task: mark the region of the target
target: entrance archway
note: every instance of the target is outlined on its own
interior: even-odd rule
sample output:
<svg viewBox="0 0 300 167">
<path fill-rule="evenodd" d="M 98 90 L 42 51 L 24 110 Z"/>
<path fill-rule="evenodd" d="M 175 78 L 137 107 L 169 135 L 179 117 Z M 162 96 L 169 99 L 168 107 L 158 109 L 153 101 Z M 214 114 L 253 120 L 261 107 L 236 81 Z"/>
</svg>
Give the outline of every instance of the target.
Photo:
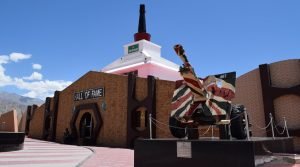
<svg viewBox="0 0 300 167">
<path fill-rule="evenodd" d="M 98 107 L 97 103 L 89 103 L 87 104 L 82 104 L 75 107 L 75 109 L 74 113 L 70 122 L 71 132 L 71 136 L 74 137 L 75 140 L 79 141 L 78 145 L 79 144 L 90 145 L 94 145 L 96 144 L 96 140 L 98 136 L 103 122 L 101 117 L 99 108 Z M 91 137 L 87 144 L 80 142 L 80 141 L 81 138 L 77 131 L 80 131 L 80 124 L 78 128 L 77 128 L 75 124 L 78 117 L 80 111 L 86 112 L 83 110 L 89 110 L 92 112 L 88 114 L 90 114 L 94 116 L 90 118 L 93 124 L 93 129 L 90 137 Z M 85 113 L 80 117 L 79 125 L 81 121 Z M 92 120 L 93 117 L 95 120 Z M 88 118 L 89 116 L 85 117 Z"/>
<path fill-rule="evenodd" d="M 80 141 L 81 139 L 83 143 L 81 144 L 85 145 L 89 145 L 91 141 L 93 132 L 94 130 L 94 121 L 91 114 L 89 112 L 85 112 L 87 113 L 84 113 L 80 120 L 79 129 L 79 133 Z"/>
</svg>

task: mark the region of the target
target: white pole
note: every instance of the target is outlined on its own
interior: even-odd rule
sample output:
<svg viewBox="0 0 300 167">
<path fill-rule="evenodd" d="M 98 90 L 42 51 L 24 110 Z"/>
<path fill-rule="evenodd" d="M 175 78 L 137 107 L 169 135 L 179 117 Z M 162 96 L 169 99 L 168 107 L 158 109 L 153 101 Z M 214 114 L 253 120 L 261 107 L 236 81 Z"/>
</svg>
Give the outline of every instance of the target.
<svg viewBox="0 0 300 167">
<path fill-rule="evenodd" d="M 288 130 L 287 123 L 285 117 L 283 117 L 284 121 L 284 125 L 285 123 L 284 127 L 287 133 L 287 137 L 290 137 Z"/>
<path fill-rule="evenodd" d="M 270 118 L 271 126 L 272 134 L 272 138 L 275 139 L 274 131 L 273 122 L 273 118 L 271 113 L 269 114 Z"/>
<path fill-rule="evenodd" d="M 188 138 L 188 136 L 187 129 L 189 127 L 185 127 L 185 133 L 186 137 L 185 135 L 185 140 L 189 139 Z"/>
<path fill-rule="evenodd" d="M 248 118 L 246 110 L 244 112 L 245 119 L 246 127 L 247 140 L 249 141 L 250 139 L 249 129 L 248 122 Z"/>
<path fill-rule="evenodd" d="M 149 115 L 149 127 L 150 133 L 149 131 L 150 135 L 150 139 L 152 139 L 152 117 L 151 119 L 152 116 L 150 112 Z"/>
</svg>

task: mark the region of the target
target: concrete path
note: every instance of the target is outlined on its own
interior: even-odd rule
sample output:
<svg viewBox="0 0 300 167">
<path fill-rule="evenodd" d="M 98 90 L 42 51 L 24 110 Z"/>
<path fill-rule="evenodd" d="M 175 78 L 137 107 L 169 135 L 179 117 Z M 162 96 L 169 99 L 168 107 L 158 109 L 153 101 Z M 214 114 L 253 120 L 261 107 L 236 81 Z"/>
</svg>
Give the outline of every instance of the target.
<svg viewBox="0 0 300 167">
<path fill-rule="evenodd" d="M 67 145 L 51 142 L 33 139 L 29 138 L 25 138 L 24 146 L 23 150 L 7 152 L 0 152 L 0 167 L 65 167 L 76 167 L 80 166 L 87 167 L 134 167 L 134 151 L 129 149 L 112 148 L 102 147 L 95 147 L 79 146 Z"/>
<path fill-rule="evenodd" d="M 0 167 L 30 167 L 73 167 L 78 166 L 84 162 L 84 161 L 94 153 L 89 149 L 83 147 L 68 145 L 66 145 L 50 142 L 38 140 L 27 138 L 25 138 L 24 146 L 23 150 L 7 152 L 0 152 Z"/>
</svg>

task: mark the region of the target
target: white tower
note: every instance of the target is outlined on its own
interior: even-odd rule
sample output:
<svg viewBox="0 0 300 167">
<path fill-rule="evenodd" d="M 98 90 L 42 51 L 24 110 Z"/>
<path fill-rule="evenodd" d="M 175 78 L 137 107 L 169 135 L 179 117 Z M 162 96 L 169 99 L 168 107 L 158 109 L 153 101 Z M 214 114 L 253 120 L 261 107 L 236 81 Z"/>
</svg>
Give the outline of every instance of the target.
<svg viewBox="0 0 300 167">
<path fill-rule="evenodd" d="M 150 75 L 157 77 L 163 80 L 170 80 L 174 81 L 182 78 L 179 73 L 179 65 L 176 64 L 162 57 L 161 56 L 161 47 L 151 42 L 150 41 L 151 35 L 146 32 L 145 9 L 145 5 L 140 5 L 140 9 L 139 24 L 138 33 L 134 34 L 135 42 L 128 44 L 124 45 L 124 56 L 116 60 L 112 63 L 108 65 L 101 70 L 102 72 L 118 74 L 127 74 L 131 72 L 135 73 L 140 77 L 146 77 Z"/>
</svg>

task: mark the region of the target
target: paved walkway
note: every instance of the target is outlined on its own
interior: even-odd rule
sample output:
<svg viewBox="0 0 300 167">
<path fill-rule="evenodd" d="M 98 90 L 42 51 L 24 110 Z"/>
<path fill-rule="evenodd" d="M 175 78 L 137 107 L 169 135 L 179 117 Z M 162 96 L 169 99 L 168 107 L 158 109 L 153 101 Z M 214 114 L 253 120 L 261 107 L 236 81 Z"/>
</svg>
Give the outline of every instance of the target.
<svg viewBox="0 0 300 167">
<path fill-rule="evenodd" d="M 41 167 L 73 167 L 79 165 L 90 156 L 94 154 L 92 151 L 86 148 L 77 146 L 67 145 L 44 141 L 27 138 L 25 138 L 24 146 L 23 150 L 7 152 L 0 152 L 0 167 Z"/>
<path fill-rule="evenodd" d="M 0 167 L 65 167 L 75 167 L 79 166 L 88 167 L 134 167 L 134 151 L 129 149 L 112 148 L 102 147 L 93 147 L 79 146 L 67 145 L 51 142 L 33 139 L 29 138 L 25 138 L 24 146 L 23 150 L 7 152 L 0 152 Z"/>
</svg>

